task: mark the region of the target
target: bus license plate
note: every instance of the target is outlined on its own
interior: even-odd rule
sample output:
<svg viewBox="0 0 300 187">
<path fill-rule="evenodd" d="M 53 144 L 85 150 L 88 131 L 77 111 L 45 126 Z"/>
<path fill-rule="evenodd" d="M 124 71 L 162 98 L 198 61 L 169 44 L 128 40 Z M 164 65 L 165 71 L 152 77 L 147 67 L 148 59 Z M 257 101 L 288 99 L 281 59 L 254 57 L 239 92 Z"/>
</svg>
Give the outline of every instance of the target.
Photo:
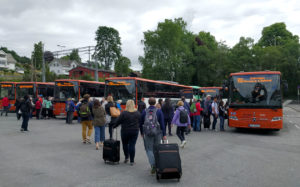
<svg viewBox="0 0 300 187">
<path fill-rule="evenodd" d="M 249 127 L 256 127 L 256 128 L 261 126 L 258 124 L 249 124 Z"/>
</svg>

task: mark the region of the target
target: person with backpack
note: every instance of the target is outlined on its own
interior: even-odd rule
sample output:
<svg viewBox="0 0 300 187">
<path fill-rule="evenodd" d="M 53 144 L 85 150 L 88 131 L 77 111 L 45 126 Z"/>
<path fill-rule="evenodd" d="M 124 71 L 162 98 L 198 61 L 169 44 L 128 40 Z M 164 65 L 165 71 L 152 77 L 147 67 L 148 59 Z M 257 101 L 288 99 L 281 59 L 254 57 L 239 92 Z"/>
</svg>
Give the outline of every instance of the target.
<svg viewBox="0 0 300 187">
<path fill-rule="evenodd" d="M 106 124 L 105 116 L 106 114 L 104 109 L 101 105 L 99 100 L 95 100 L 93 106 L 92 110 L 93 118 L 92 124 L 94 127 L 95 135 L 94 140 L 95 138 L 96 150 L 100 149 L 99 148 L 99 146 L 103 146 L 103 143 L 105 139 L 105 122 Z"/>
<path fill-rule="evenodd" d="M 218 105 L 217 101 L 217 97 L 214 97 L 213 102 L 211 105 L 213 118 L 213 123 L 212 130 L 217 131 L 216 128 L 217 118 L 218 120 L 219 114 Z"/>
<path fill-rule="evenodd" d="M 209 95 L 207 95 L 205 100 L 204 103 L 203 115 L 204 117 L 204 129 L 207 131 L 210 127 L 210 123 L 211 123 L 210 119 L 211 111 L 210 112 L 211 104 L 211 96 Z"/>
<path fill-rule="evenodd" d="M 2 100 L 2 106 L 3 108 L 1 112 L 1 117 L 5 111 L 5 116 L 7 116 L 9 109 L 10 104 L 9 101 L 8 96 L 5 96 Z"/>
<path fill-rule="evenodd" d="M 108 102 L 105 106 L 105 110 L 107 115 L 110 116 L 110 121 L 108 125 L 109 125 L 109 131 L 110 139 L 112 139 L 113 131 L 113 126 L 115 123 L 117 119 L 118 115 L 113 114 L 110 112 L 118 110 L 116 106 L 116 103 L 114 103 L 113 98 L 112 96 L 108 96 L 107 98 L 107 102 Z"/>
<path fill-rule="evenodd" d="M 224 128 L 224 123 L 226 112 L 225 105 L 224 107 L 224 103 L 221 99 L 219 106 L 219 111 L 220 125 L 220 129 L 221 131 L 225 131 Z"/>
<path fill-rule="evenodd" d="M 189 116 L 191 112 L 190 110 L 190 106 L 188 102 L 186 100 L 184 95 L 183 97 L 182 95 L 181 100 L 184 104 L 184 106 L 183 106 L 186 110 L 188 113 Z M 186 129 L 186 135 L 190 134 L 191 130 L 191 125 L 189 125 Z"/>
<path fill-rule="evenodd" d="M 172 125 L 171 127 L 171 122 L 173 118 L 174 112 L 173 105 L 172 107 L 171 102 L 169 98 L 166 98 L 164 103 L 162 107 L 162 111 L 164 116 L 164 123 L 167 128 L 168 126 L 168 130 L 169 136 L 173 136 L 171 131 Z"/>
<path fill-rule="evenodd" d="M 22 120 L 23 118 L 22 124 L 20 132 L 21 130 L 21 132 L 28 131 L 28 125 L 31 109 L 32 107 L 30 99 L 28 95 L 25 95 L 23 100 L 20 105 L 20 109 L 22 113 Z"/>
<path fill-rule="evenodd" d="M 65 110 L 67 114 L 66 119 L 66 123 L 68 124 L 72 124 L 73 116 L 73 114 L 75 110 L 75 105 L 72 99 L 71 98 L 67 98 L 69 99 L 66 101 L 66 108 Z"/>
<path fill-rule="evenodd" d="M 126 108 L 125 109 L 118 118 L 114 126 L 114 128 L 118 127 L 121 123 L 121 137 L 123 148 L 123 150 L 125 157 L 124 163 L 126 163 L 130 160 L 130 166 L 134 165 L 135 151 L 135 147 L 138 136 L 139 131 L 140 113 L 135 109 L 135 105 L 133 100 L 128 100 L 126 104 Z"/>
<path fill-rule="evenodd" d="M 141 118 L 140 124 L 140 128 L 141 136 L 143 137 L 144 141 L 144 145 L 147 156 L 151 167 L 151 174 L 154 174 L 156 170 L 155 164 L 154 151 L 155 147 L 159 144 L 162 139 L 166 141 L 166 134 L 165 129 L 163 112 L 155 107 L 156 101 L 155 97 L 150 97 L 149 100 L 149 107 L 143 111 Z"/>
<path fill-rule="evenodd" d="M 38 99 L 35 104 L 36 118 L 38 121 L 40 117 L 38 116 L 40 116 L 40 112 L 42 105 L 39 99 Z"/>
<path fill-rule="evenodd" d="M 138 110 L 140 113 L 141 115 L 143 111 L 144 110 L 146 109 L 146 105 L 144 101 L 144 98 L 140 98 L 142 99 L 138 102 Z"/>
<path fill-rule="evenodd" d="M 172 120 L 172 124 L 175 124 L 177 127 L 176 133 L 181 142 L 180 148 L 181 146 L 183 149 L 186 143 L 185 137 L 184 135 L 186 131 L 186 129 L 191 123 L 190 118 L 187 111 L 184 107 L 184 105 L 183 101 L 178 101 L 177 106 L 178 104 L 178 107 Z"/>
<path fill-rule="evenodd" d="M 82 129 L 82 141 L 84 144 L 89 143 L 87 144 L 91 144 L 90 137 L 92 133 L 93 129 L 92 122 L 92 105 L 89 101 L 90 96 L 87 94 L 86 93 L 83 97 L 83 101 L 82 99 L 80 106 L 79 104 L 79 110 L 78 112 L 81 119 Z M 88 127 L 88 131 L 87 133 L 87 129 Z"/>
</svg>

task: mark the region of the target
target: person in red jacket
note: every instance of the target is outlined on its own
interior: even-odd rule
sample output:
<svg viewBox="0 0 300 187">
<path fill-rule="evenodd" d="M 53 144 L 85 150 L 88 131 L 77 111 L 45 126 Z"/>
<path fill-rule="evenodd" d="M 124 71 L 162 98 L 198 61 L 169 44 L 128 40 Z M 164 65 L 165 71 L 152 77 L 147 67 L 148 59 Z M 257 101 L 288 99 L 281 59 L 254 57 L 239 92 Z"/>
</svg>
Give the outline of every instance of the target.
<svg viewBox="0 0 300 187">
<path fill-rule="evenodd" d="M 9 109 L 9 101 L 8 96 L 6 96 L 2 99 L 2 103 L 3 109 L 1 112 L 1 117 L 5 111 L 6 115 L 6 117 Z"/>
<path fill-rule="evenodd" d="M 39 99 L 36 101 L 35 107 L 36 111 L 36 119 L 39 119 L 39 117 L 41 109 L 41 103 Z"/>
<path fill-rule="evenodd" d="M 201 111 L 203 111 L 203 108 L 201 108 L 200 100 L 198 100 L 195 106 L 196 108 L 196 112 L 195 110 L 194 117 L 195 121 L 196 131 L 201 131 L 201 121 L 202 123 Z"/>
</svg>

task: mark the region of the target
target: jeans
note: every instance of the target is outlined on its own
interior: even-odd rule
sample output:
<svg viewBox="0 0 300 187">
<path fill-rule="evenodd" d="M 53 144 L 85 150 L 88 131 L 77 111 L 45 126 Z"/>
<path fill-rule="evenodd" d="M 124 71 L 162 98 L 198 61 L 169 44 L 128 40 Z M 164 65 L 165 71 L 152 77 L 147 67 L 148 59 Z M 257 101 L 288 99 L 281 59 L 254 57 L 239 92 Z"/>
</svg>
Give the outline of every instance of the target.
<svg viewBox="0 0 300 187">
<path fill-rule="evenodd" d="M 213 124 L 212 129 L 215 130 L 218 117 L 217 115 L 217 118 L 215 114 L 211 114 L 213 115 Z"/>
<path fill-rule="evenodd" d="M 201 131 L 201 126 L 200 124 L 201 120 L 201 116 L 200 115 L 196 115 L 192 117 L 194 118 L 193 122 L 193 127 L 194 131 Z"/>
<path fill-rule="evenodd" d="M 22 113 L 22 117 L 23 119 L 21 128 L 25 131 L 28 131 L 28 126 L 29 118 L 29 114 L 25 113 Z"/>
<path fill-rule="evenodd" d="M 95 134 L 95 143 L 102 142 L 104 142 L 105 138 L 105 126 L 94 126 Z"/>
<path fill-rule="evenodd" d="M 9 110 L 9 106 L 4 106 L 2 112 L 1 113 L 1 117 L 4 112 L 6 113 L 6 117 L 7 115 Z"/>
<path fill-rule="evenodd" d="M 171 134 L 171 125 L 172 119 L 166 119 L 164 120 L 166 129 L 168 126 L 168 133 Z"/>
<path fill-rule="evenodd" d="M 156 136 L 148 136 L 144 135 L 144 145 L 145 149 L 148 159 L 149 162 L 152 168 L 153 167 L 155 166 L 155 162 L 154 151 L 155 150 L 157 145 L 159 144 L 162 139 L 161 134 L 160 134 Z"/>
<path fill-rule="evenodd" d="M 134 162 L 135 152 L 135 147 L 138 136 L 139 131 L 124 131 L 126 132 L 121 131 L 121 137 L 123 148 L 124 156 L 125 154 L 125 159 L 128 159 L 130 155 L 130 162 L 132 163 Z"/>
<path fill-rule="evenodd" d="M 176 133 L 181 142 L 185 140 L 185 138 L 184 134 L 186 130 L 186 127 L 184 126 L 177 126 L 177 128 Z"/>
<path fill-rule="evenodd" d="M 88 137 L 89 139 L 91 135 L 93 130 L 92 121 L 88 120 L 90 121 L 83 121 L 81 122 L 82 126 L 82 136 L 84 142 L 87 138 Z M 88 126 L 88 132 L 86 132 L 87 128 Z"/>
<path fill-rule="evenodd" d="M 67 113 L 66 122 L 68 124 L 72 124 L 73 116 L 73 112 L 72 111 L 68 111 Z"/>
<path fill-rule="evenodd" d="M 219 116 L 220 120 L 220 130 L 223 131 L 224 131 L 224 116 Z"/>
<path fill-rule="evenodd" d="M 47 109 L 46 108 L 42 108 L 42 113 L 43 119 L 46 119 L 47 113 Z"/>
<path fill-rule="evenodd" d="M 39 119 L 40 117 L 40 110 L 42 109 L 36 109 L 36 119 Z"/>
</svg>

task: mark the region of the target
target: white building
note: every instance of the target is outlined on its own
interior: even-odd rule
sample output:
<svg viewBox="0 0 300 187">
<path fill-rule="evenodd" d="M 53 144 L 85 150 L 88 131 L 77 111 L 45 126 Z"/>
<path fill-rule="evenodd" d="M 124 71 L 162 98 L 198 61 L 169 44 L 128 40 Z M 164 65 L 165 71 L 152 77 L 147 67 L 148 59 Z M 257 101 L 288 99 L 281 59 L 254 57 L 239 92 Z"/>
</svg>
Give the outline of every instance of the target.
<svg viewBox="0 0 300 187">
<path fill-rule="evenodd" d="M 7 53 L 6 53 L 2 50 L 0 50 L 0 68 L 12 70 L 15 70 L 15 67 L 16 61 L 11 54 Z"/>
<path fill-rule="evenodd" d="M 69 70 L 70 70 L 78 66 L 79 64 L 75 61 L 66 60 L 60 59 L 54 59 L 50 64 L 49 62 L 49 66 L 50 72 L 56 73 L 54 74 L 59 75 L 69 75 Z"/>
</svg>

